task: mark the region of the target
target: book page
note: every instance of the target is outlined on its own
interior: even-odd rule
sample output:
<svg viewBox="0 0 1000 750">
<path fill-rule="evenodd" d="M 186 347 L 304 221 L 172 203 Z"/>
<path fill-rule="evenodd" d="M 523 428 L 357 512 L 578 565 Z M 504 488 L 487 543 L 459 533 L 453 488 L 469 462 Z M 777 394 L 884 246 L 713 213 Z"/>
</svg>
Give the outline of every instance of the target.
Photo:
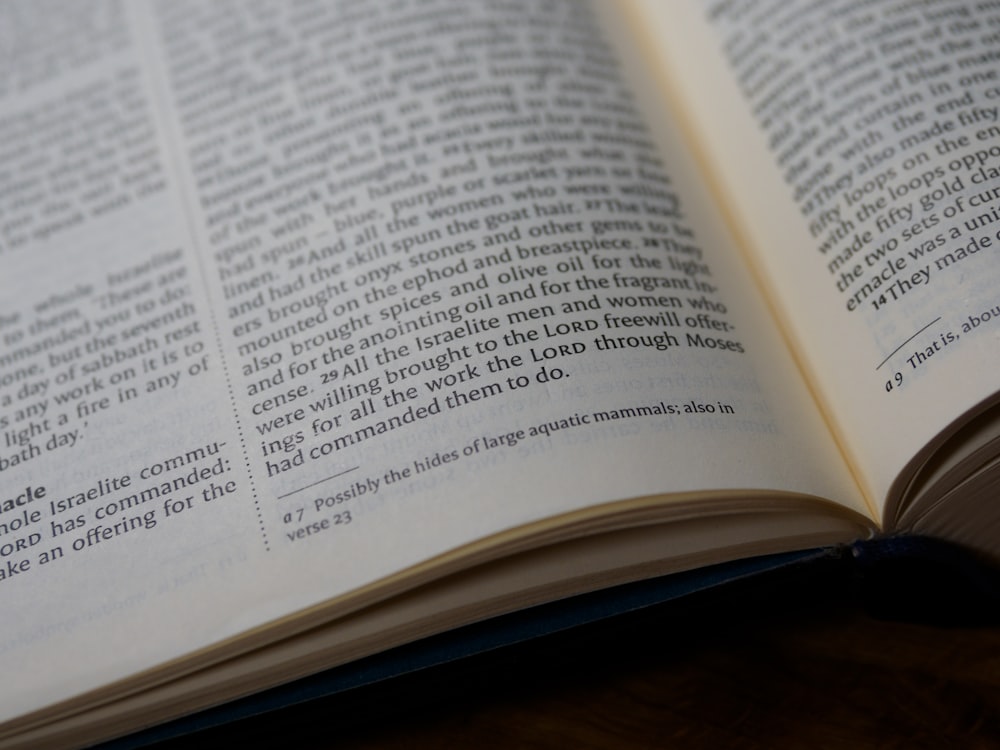
<svg viewBox="0 0 1000 750">
<path fill-rule="evenodd" d="M 818 496 L 816 530 L 835 542 L 863 532 L 865 505 L 669 122 L 648 126 L 594 17 L 583 4 L 156 2 L 89 2 L 8 4 L 0 26 L 23 41 L 2 83 L 0 250 L 0 433 L 0 555 L 0 668 L 9 675 L 0 702 L 5 719 L 152 667 L 367 586 L 367 602 L 395 589 L 370 585 L 423 564 L 421 575 L 461 564 L 462 548 L 506 532 L 507 549 L 536 524 L 558 539 L 560 515 L 577 513 L 581 534 L 597 532 L 617 501 L 646 497 L 640 522 L 716 514 L 726 549 L 768 540 L 725 518 L 803 506 L 802 496 Z M 692 565 L 696 559 L 664 547 L 662 558 Z M 795 544 L 775 531 L 774 549 Z"/>
<path fill-rule="evenodd" d="M 668 70 L 718 191 L 751 252 L 836 428 L 871 495 L 882 505 L 901 470 L 944 426 L 995 395 L 1000 267 L 995 261 L 1000 235 L 1000 81 L 995 50 L 999 17 L 995 8 L 956 1 L 935 4 L 831 2 L 806 6 L 776 2 L 664 4 L 641 3 L 644 27 L 655 29 L 657 55 Z"/>
</svg>

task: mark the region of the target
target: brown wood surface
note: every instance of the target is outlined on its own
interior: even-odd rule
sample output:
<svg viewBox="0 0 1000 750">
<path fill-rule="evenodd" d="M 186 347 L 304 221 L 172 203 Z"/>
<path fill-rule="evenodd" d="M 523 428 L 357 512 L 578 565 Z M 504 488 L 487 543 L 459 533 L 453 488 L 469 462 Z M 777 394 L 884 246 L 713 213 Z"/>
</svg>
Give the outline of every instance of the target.
<svg viewBox="0 0 1000 750">
<path fill-rule="evenodd" d="M 879 606 L 878 595 L 860 596 L 853 582 L 820 576 L 770 584 L 740 584 L 468 659 L 171 743 L 166 747 L 425 748 L 919 748 L 1000 748 L 1000 629 L 992 618 L 953 616 L 954 603 L 934 592 L 901 622 L 871 615 Z M 922 624 L 914 619 L 953 621 L 950 625 Z"/>
</svg>

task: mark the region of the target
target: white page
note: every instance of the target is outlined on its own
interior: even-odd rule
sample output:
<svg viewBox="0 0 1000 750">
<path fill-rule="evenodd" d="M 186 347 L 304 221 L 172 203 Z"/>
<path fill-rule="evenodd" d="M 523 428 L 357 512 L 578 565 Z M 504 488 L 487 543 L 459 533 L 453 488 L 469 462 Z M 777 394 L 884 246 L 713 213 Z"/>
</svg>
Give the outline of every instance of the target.
<svg viewBox="0 0 1000 750">
<path fill-rule="evenodd" d="M 87 23 L 119 29 L 87 59 L 69 60 L 52 78 L 6 94 L 0 143 L 16 157 L 4 182 L 7 231 L 0 243 L 5 436 L 2 497 L 15 500 L 10 512 L 35 514 L 2 539 L 38 538 L 0 562 L 29 566 L 0 581 L 0 664 L 15 680 L 3 690 L 3 716 L 11 717 L 205 647 L 504 530 L 622 498 L 706 490 L 766 490 L 823 496 L 863 513 L 862 502 L 681 148 L 667 131 L 669 179 L 593 23 L 576 2 L 514 13 L 502 7 L 436 4 L 253 5 L 168 2 L 153 6 L 91 3 Z M 60 190 L 69 204 L 51 210 L 66 226 L 43 233 L 40 212 Z M 35 126 L 53 112 L 66 129 Z M 99 201 L 123 205 L 95 216 Z M 16 504 L 24 486 L 33 499 Z"/>
</svg>

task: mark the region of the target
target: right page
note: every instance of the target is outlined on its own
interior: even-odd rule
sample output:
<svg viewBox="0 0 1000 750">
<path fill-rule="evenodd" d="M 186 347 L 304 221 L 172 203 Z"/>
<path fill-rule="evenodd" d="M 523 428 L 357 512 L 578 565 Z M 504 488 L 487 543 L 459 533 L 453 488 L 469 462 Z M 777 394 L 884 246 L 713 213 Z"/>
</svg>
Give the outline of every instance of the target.
<svg viewBox="0 0 1000 750">
<path fill-rule="evenodd" d="M 984 548 L 981 506 L 976 523 L 954 519 L 957 505 L 981 505 L 992 484 L 983 469 L 994 456 L 998 430 L 988 408 L 995 401 L 1000 329 L 1000 118 L 1000 8 L 994 3 L 829 2 L 808 4 L 763 0 L 755 2 L 635 3 L 631 9 L 668 95 L 684 115 L 691 140 L 759 276 L 822 406 L 869 498 L 881 511 L 887 525 L 940 533 Z"/>
</svg>

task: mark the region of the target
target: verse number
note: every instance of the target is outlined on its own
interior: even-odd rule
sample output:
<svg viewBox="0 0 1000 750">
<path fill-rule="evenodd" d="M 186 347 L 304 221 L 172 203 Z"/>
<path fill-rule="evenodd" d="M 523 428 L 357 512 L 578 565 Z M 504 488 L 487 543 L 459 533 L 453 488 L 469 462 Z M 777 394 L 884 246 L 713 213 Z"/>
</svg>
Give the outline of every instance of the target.
<svg viewBox="0 0 1000 750">
<path fill-rule="evenodd" d="M 351 513 L 348 511 L 344 511 L 342 512 L 333 514 L 332 521 L 334 525 L 344 525 L 349 524 L 352 520 Z"/>
<path fill-rule="evenodd" d="M 886 381 L 885 386 L 885 390 L 887 393 L 901 386 L 903 382 L 903 373 L 899 372 L 896 372 L 891 379 Z"/>
</svg>

